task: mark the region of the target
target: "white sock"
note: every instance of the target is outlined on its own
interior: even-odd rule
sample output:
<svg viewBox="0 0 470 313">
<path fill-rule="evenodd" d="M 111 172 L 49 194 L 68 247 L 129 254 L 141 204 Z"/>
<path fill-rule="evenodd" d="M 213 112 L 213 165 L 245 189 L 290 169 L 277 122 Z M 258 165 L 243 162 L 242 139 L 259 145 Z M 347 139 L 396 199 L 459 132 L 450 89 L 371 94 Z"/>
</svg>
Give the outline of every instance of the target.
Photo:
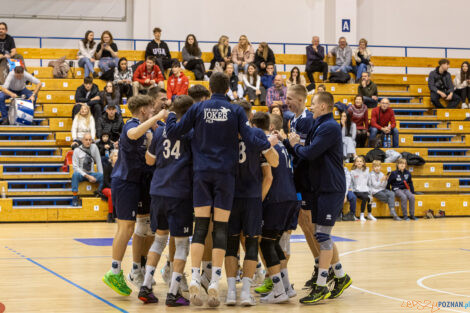
<svg viewBox="0 0 470 313">
<path fill-rule="evenodd" d="M 360 213 L 360 218 L 363 219 L 364 217 L 364 213 Z"/>
<path fill-rule="evenodd" d="M 250 294 L 250 290 L 252 283 L 252 279 L 251 279 L 247 277 L 243 277 L 242 280 L 242 292 Z"/>
<path fill-rule="evenodd" d="M 115 274 L 119 274 L 121 270 L 121 261 L 116 260 L 112 260 L 112 265 L 111 269 L 114 275 Z"/>
<path fill-rule="evenodd" d="M 181 273 L 173 272 L 172 275 L 171 282 L 169 290 L 169 293 L 176 295 L 178 291 L 182 278 L 182 274 Z"/>
<path fill-rule="evenodd" d="M 328 269 L 325 269 L 319 268 L 319 275 L 318 275 L 316 284 L 319 286 L 326 286 L 327 279 L 328 275 Z"/>
<path fill-rule="evenodd" d="M 334 271 L 337 278 L 341 278 L 345 276 L 345 275 L 344 271 L 340 262 L 337 263 L 332 265 Z"/>
<path fill-rule="evenodd" d="M 285 289 L 283 284 L 281 274 L 279 273 L 276 274 L 271 276 L 271 278 L 273 282 L 273 290 L 275 295 L 278 295 L 282 293 L 285 293 Z"/>
<path fill-rule="evenodd" d="M 198 267 L 192 267 L 191 271 L 192 275 L 192 280 L 194 280 L 200 283 L 201 278 L 200 273 L 200 268 Z"/>
<path fill-rule="evenodd" d="M 214 283 L 216 284 L 217 288 L 218 288 L 219 281 L 221 277 L 222 273 L 222 269 L 223 268 L 214 266 L 213 265 L 212 270 L 211 284 Z"/>
<path fill-rule="evenodd" d="M 145 270 L 146 268 L 146 272 L 144 278 L 143 286 L 145 286 L 150 289 L 151 289 L 152 283 L 152 279 L 155 271 L 155 267 L 154 266 L 146 265 Z"/>
<path fill-rule="evenodd" d="M 228 291 L 236 291 L 236 278 L 234 277 L 227 277 Z"/>
<path fill-rule="evenodd" d="M 281 276 L 283 283 L 283 284 L 286 289 L 290 287 L 290 284 L 288 276 L 288 272 L 287 268 L 283 268 L 285 269 L 281 269 Z"/>
<path fill-rule="evenodd" d="M 132 273 L 140 272 L 141 270 L 141 263 L 139 263 L 133 262 L 132 271 Z"/>
</svg>

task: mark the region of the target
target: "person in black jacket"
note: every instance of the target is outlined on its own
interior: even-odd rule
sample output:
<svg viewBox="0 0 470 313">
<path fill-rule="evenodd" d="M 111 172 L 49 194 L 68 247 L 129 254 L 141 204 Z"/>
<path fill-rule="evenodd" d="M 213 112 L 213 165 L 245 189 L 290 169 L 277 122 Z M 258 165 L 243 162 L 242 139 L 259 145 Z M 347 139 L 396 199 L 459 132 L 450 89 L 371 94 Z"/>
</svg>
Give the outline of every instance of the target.
<svg viewBox="0 0 470 313">
<path fill-rule="evenodd" d="M 168 46 L 166 42 L 160 39 L 162 30 L 157 27 L 153 29 L 154 39 L 148 43 L 145 52 L 145 60 L 149 56 L 153 56 L 155 59 L 157 64 L 162 71 L 163 72 L 166 70 L 171 68 L 172 59 L 171 58 L 171 54 Z"/>
<path fill-rule="evenodd" d="M 263 76 L 266 71 L 267 63 L 270 63 L 275 64 L 275 57 L 273 52 L 266 42 L 261 42 L 259 45 L 255 55 L 254 63 L 255 63 L 258 69 L 258 72 Z M 276 74 L 276 69 L 275 72 Z"/>
<path fill-rule="evenodd" d="M 414 214 L 415 212 L 415 205 L 414 186 L 412 180 L 411 173 L 406 169 L 407 161 L 403 158 L 399 158 L 397 161 L 397 170 L 393 171 L 389 176 L 386 189 L 388 190 L 390 189 L 394 192 L 396 197 L 400 198 L 401 203 L 401 207 L 403 214 L 403 220 L 417 220 Z M 410 215 L 408 218 L 407 209 L 407 199 L 409 202 L 409 211 Z"/>
<path fill-rule="evenodd" d="M 217 61 L 222 68 L 223 69 L 225 69 L 227 64 L 232 61 L 231 60 L 231 48 L 229 45 L 229 39 L 227 36 L 223 35 L 224 36 L 221 36 L 217 44 L 213 46 L 213 47 L 212 51 L 214 56 L 212 60 L 211 61 L 209 70 L 213 70 L 215 67 Z"/>
<path fill-rule="evenodd" d="M 439 62 L 439 66 L 429 74 L 428 80 L 428 84 L 430 92 L 431 101 L 436 108 L 445 108 L 440 102 L 441 98 L 448 102 L 447 108 L 456 108 L 460 102 L 460 98 L 454 93 L 454 86 L 452 81 L 451 74 L 447 71 L 450 63 L 448 59 L 441 59 Z"/>
<path fill-rule="evenodd" d="M 101 115 L 101 103 L 99 93 L 99 89 L 97 85 L 93 83 L 93 77 L 84 77 L 84 83 L 77 88 L 75 96 L 76 105 L 72 108 L 72 120 L 76 114 L 80 111 L 82 104 L 87 104 L 91 108 L 94 119 L 97 121 Z"/>
<path fill-rule="evenodd" d="M 110 153 L 114 148 L 114 144 L 115 143 L 110 140 L 110 135 L 108 132 L 104 131 L 100 136 L 100 140 L 96 142 L 96 144 L 99 150 L 101 158 L 103 163 L 108 160 Z"/>
<path fill-rule="evenodd" d="M 118 151 L 119 150 L 115 149 L 111 151 L 109 158 L 102 162 L 103 164 L 103 179 L 102 200 L 107 201 L 108 203 L 108 212 L 107 223 L 115 223 L 115 214 L 112 200 L 111 183 L 111 174 L 114 166 L 117 160 L 118 155 Z"/>
<path fill-rule="evenodd" d="M 317 35 L 312 38 L 312 45 L 307 46 L 306 49 L 307 60 L 306 65 L 306 72 L 311 84 L 316 85 L 313 76 L 313 72 L 323 72 L 323 82 L 327 80 L 328 74 L 328 64 L 324 61 L 325 55 L 325 51 L 324 47 L 319 44 L 320 39 Z"/>
<path fill-rule="evenodd" d="M 120 114 L 117 114 L 117 107 L 111 105 L 106 107 L 105 114 L 104 112 L 97 124 L 97 136 L 100 137 L 105 133 L 109 134 L 110 141 L 116 142 L 118 141 L 122 131 L 124 125 L 123 120 Z"/>
</svg>

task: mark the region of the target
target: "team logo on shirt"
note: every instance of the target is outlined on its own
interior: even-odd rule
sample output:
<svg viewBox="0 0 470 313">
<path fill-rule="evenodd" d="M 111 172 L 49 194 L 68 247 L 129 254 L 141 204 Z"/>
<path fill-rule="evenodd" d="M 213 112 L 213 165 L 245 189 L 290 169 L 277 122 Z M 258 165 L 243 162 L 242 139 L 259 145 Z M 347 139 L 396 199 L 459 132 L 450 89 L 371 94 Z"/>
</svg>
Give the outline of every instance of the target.
<svg viewBox="0 0 470 313">
<path fill-rule="evenodd" d="M 227 121 L 228 119 L 228 112 L 231 112 L 231 110 L 227 108 L 223 107 L 219 109 L 211 108 L 205 108 L 204 111 L 204 118 L 206 122 L 207 123 L 220 122 Z"/>
</svg>

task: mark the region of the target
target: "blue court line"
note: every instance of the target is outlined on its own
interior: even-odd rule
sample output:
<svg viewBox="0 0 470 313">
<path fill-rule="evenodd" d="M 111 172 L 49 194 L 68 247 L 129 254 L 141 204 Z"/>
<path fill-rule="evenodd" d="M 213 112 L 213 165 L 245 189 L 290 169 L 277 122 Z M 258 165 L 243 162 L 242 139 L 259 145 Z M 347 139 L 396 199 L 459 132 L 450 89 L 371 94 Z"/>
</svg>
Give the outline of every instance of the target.
<svg viewBox="0 0 470 313">
<path fill-rule="evenodd" d="M 34 264 L 48 272 L 59 278 L 72 285 L 97 299 L 121 312 L 125 313 L 129 313 L 129 312 L 117 306 L 105 299 L 86 289 L 59 274 L 39 263 L 31 259 L 26 257 L 20 253 L 6 246 L 4 247 L 7 248 L 7 249 L 20 256 L 24 259 Z"/>
<path fill-rule="evenodd" d="M 470 249 L 466 249 L 462 248 L 459 250 L 470 251 Z"/>
</svg>

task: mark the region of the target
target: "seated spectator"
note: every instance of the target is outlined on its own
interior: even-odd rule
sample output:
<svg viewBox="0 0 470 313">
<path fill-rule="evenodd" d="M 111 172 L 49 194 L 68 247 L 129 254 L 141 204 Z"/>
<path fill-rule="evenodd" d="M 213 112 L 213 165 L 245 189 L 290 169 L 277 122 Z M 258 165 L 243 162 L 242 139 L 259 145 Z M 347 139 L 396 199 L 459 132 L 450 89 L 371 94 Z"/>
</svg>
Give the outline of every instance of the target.
<svg viewBox="0 0 470 313">
<path fill-rule="evenodd" d="M 10 69 L 8 61 L 10 59 L 18 59 L 23 60 L 23 57 L 19 54 L 16 53 L 16 46 L 13 37 L 7 34 L 8 28 L 6 22 L 0 22 L 0 85 L 3 85 L 7 76 L 9 75 Z"/>
<path fill-rule="evenodd" d="M 251 44 L 245 35 L 241 35 L 239 39 L 239 43 L 232 49 L 232 61 L 234 65 L 234 70 L 236 76 L 240 72 L 238 71 L 243 70 L 246 75 L 248 67 L 254 60 L 254 50 Z"/>
<path fill-rule="evenodd" d="M 391 173 L 388 179 L 387 185 L 386 189 L 391 189 L 395 193 L 395 197 L 400 198 L 402 213 L 403 211 L 403 220 L 407 221 L 411 220 L 415 220 L 419 219 L 415 217 L 415 206 L 414 185 L 413 185 L 411 173 L 406 169 L 407 163 L 406 159 L 400 157 L 397 161 L 397 169 Z M 409 216 L 408 218 L 407 201 L 409 201 Z"/>
<path fill-rule="evenodd" d="M 286 80 L 287 87 L 291 87 L 290 86 L 299 84 L 305 86 L 306 86 L 306 81 L 304 76 L 303 75 L 302 76 L 298 67 L 293 67 L 290 73 L 290 77 Z"/>
<path fill-rule="evenodd" d="M 187 76 L 183 73 L 180 62 L 175 60 L 172 65 L 171 69 L 172 73 L 168 80 L 167 85 L 167 94 L 168 98 L 172 103 L 176 96 L 183 95 L 187 95 L 189 84 L 189 80 Z"/>
<path fill-rule="evenodd" d="M 469 69 L 470 65 L 468 61 L 464 61 L 461 66 L 460 74 L 459 72 L 456 76 L 455 74 L 455 80 L 454 78 L 455 91 L 456 95 L 461 99 L 462 103 L 462 109 L 466 109 L 470 106 L 467 104 L 470 100 L 470 73 Z"/>
<path fill-rule="evenodd" d="M 140 90 L 144 90 L 147 92 L 150 87 L 159 85 L 162 88 L 164 88 L 164 78 L 162 73 L 159 67 L 155 63 L 153 57 L 149 56 L 143 64 L 139 65 L 133 75 L 133 84 L 132 82 L 133 90 L 133 95 L 138 95 Z"/>
<path fill-rule="evenodd" d="M 89 107 L 85 104 L 81 104 L 81 108 L 78 114 L 74 117 L 71 130 L 73 143 L 71 145 L 72 149 L 74 149 L 82 144 L 83 138 L 86 134 L 90 134 L 93 141 L 96 137 L 96 133 L 95 120 L 91 114 Z"/>
<path fill-rule="evenodd" d="M 243 75 L 243 81 L 245 88 L 244 92 L 248 97 L 251 104 L 254 105 L 256 99 L 259 99 L 261 105 L 265 105 L 266 94 L 266 90 L 261 84 L 261 80 L 259 75 L 258 75 L 256 66 L 253 64 L 249 64 L 246 74 Z"/>
<path fill-rule="evenodd" d="M 73 198 L 72 205 L 77 206 L 79 205 L 78 192 L 79 183 L 87 180 L 92 183 L 99 183 L 99 185 L 96 193 L 100 194 L 103 186 L 103 169 L 99 151 L 95 144 L 92 144 L 92 135 L 86 132 L 83 136 L 81 145 L 76 149 L 74 150 L 72 162 L 73 164 L 72 187 Z M 94 167 L 95 163 L 97 167 L 97 171 L 96 173 Z"/>
<path fill-rule="evenodd" d="M 110 140 L 110 134 L 105 131 L 101 133 L 100 139 L 96 142 L 96 146 L 98 147 L 100 154 L 103 163 L 108 160 L 110 153 L 114 148 L 115 143 L 114 142 Z"/>
<path fill-rule="evenodd" d="M 284 84 L 282 76 L 278 74 L 275 77 L 274 81 L 274 85 L 267 90 L 266 97 L 266 104 L 269 108 L 274 105 L 280 106 L 286 118 L 291 118 L 285 114 L 288 112 L 288 108 L 286 102 L 287 87 Z"/>
<path fill-rule="evenodd" d="M 273 52 L 266 42 L 261 42 L 259 45 L 257 50 L 255 54 L 254 62 L 257 67 L 260 74 L 260 75 L 264 75 L 266 71 L 267 64 L 270 63 L 275 64 L 275 57 Z"/>
<path fill-rule="evenodd" d="M 315 89 L 315 82 L 313 77 L 313 73 L 317 72 L 321 72 L 323 76 L 323 81 L 326 81 L 328 77 L 328 64 L 324 61 L 325 55 L 325 51 L 324 47 L 319 44 L 320 40 L 318 36 L 313 36 L 312 40 L 312 44 L 306 47 L 307 60 L 305 69 L 310 82 L 313 85 L 311 89 Z"/>
<path fill-rule="evenodd" d="M 261 76 L 261 83 L 262 85 L 266 90 L 273 86 L 275 76 L 274 71 L 274 64 L 268 62 L 265 73 Z"/>
<path fill-rule="evenodd" d="M 8 116 L 8 111 L 5 104 L 5 100 L 12 98 L 16 98 L 24 96 L 24 98 L 30 101 L 35 105 L 37 98 L 38 94 L 42 86 L 41 81 L 29 73 L 25 71 L 22 66 L 18 66 L 8 74 L 2 87 L 2 91 L 0 91 L 0 110 L 2 117 L 2 125 L 9 125 Z M 26 88 L 26 81 L 29 81 L 36 85 L 34 92 Z"/>
<path fill-rule="evenodd" d="M 166 42 L 161 40 L 161 36 L 162 30 L 157 27 L 153 29 L 154 39 L 148 43 L 145 52 L 145 59 L 150 56 L 154 57 L 155 61 L 158 66 L 163 72 L 170 68 L 172 63 L 171 54 L 168 46 Z"/>
<path fill-rule="evenodd" d="M 274 129 L 279 129 L 280 127 L 281 129 L 281 134 L 282 138 L 287 138 L 287 134 L 289 133 L 289 124 L 290 120 L 286 119 L 283 114 L 281 107 L 277 105 L 274 105 L 269 108 L 271 125 L 272 124 L 276 125 L 275 126 Z M 282 127 L 278 125 L 282 123 Z M 273 129 L 269 129 L 272 131 Z"/>
<path fill-rule="evenodd" d="M 97 118 L 101 117 L 101 113 L 103 112 L 103 108 L 105 108 L 108 106 L 115 106 L 116 108 L 120 108 L 120 99 L 121 99 L 119 91 L 115 88 L 115 85 L 111 82 L 107 82 L 104 88 L 100 93 L 100 100 L 101 104 L 100 109 L 100 114 Z"/>
<path fill-rule="evenodd" d="M 321 92 L 325 92 L 326 90 L 326 86 L 323 84 L 319 84 L 321 85 L 318 85 L 317 89 L 317 93 Z"/>
<path fill-rule="evenodd" d="M 368 109 L 366 105 L 364 105 L 363 101 L 363 97 L 360 95 L 356 95 L 354 103 L 348 109 L 348 113 L 351 117 L 351 121 L 356 124 L 356 147 L 361 148 L 365 147 L 366 142 L 369 135 L 368 131 L 369 127 Z"/>
<path fill-rule="evenodd" d="M 101 100 L 98 87 L 97 85 L 93 83 L 93 77 L 84 77 L 84 83 L 78 87 L 75 94 L 75 98 L 76 104 L 72 110 L 72 120 L 81 109 L 82 104 L 87 104 L 89 108 L 91 108 L 94 117 L 97 119 L 101 116 Z"/>
<path fill-rule="evenodd" d="M 373 197 L 384 203 L 388 203 L 390 214 L 395 221 L 399 221 L 402 219 L 397 216 L 395 210 L 395 196 L 394 192 L 390 191 L 391 190 L 386 189 L 388 178 L 390 175 L 390 171 L 386 177 L 381 171 L 381 160 L 375 160 L 371 163 L 373 163 L 373 170 L 370 174 L 370 183 L 371 193 Z"/>
<path fill-rule="evenodd" d="M 356 127 L 355 123 L 351 121 L 351 116 L 345 112 L 341 112 L 340 124 L 342 129 L 343 151 L 343 156 L 345 160 L 352 163 L 357 155 L 356 152 Z"/>
<path fill-rule="evenodd" d="M 115 213 L 112 200 L 111 183 L 111 176 L 113 168 L 117 160 L 118 154 L 118 149 L 113 149 L 110 154 L 109 159 L 103 162 L 103 186 L 102 193 L 107 200 L 108 204 L 108 210 L 107 223 L 115 223 Z"/>
<path fill-rule="evenodd" d="M 372 82 L 370 78 L 370 74 L 367 72 L 363 72 L 360 81 L 358 88 L 358 94 L 362 95 L 364 100 L 364 102 L 367 106 L 369 108 L 374 108 L 377 106 L 378 100 L 378 94 L 377 85 L 373 82 Z"/>
<path fill-rule="evenodd" d="M 231 60 L 231 48 L 229 45 L 229 38 L 224 35 L 219 38 L 218 44 L 214 45 L 214 46 L 212 50 L 213 54 L 213 58 L 211 61 L 209 70 L 214 70 L 217 62 L 221 68 L 225 69 L 227 64 L 232 61 Z"/>
<path fill-rule="evenodd" d="M 114 106 L 107 106 L 104 112 L 101 117 L 97 123 L 96 131 L 97 135 L 101 138 L 104 133 L 109 134 L 110 140 L 113 142 L 117 142 L 119 139 L 124 125 L 123 120 L 121 115 L 117 113 L 118 107 Z"/>
<path fill-rule="evenodd" d="M 244 94 L 243 89 L 243 85 L 239 84 L 239 80 L 237 75 L 235 75 L 234 70 L 233 63 L 229 62 L 227 64 L 225 68 L 225 72 L 228 77 L 229 77 L 230 81 L 230 87 L 227 93 L 228 98 L 232 101 L 240 99 L 242 99 Z"/>
<path fill-rule="evenodd" d="M 182 50 L 182 54 L 183 64 L 186 69 L 191 71 L 194 73 L 196 80 L 204 80 L 205 72 L 205 68 L 203 60 L 201 59 L 202 53 L 198 45 L 197 40 L 193 34 L 189 34 L 186 38 L 185 44 Z"/>
<path fill-rule="evenodd" d="M 448 102 L 447 107 L 450 108 L 456 108 L 460 101 L 460 99 L 454 92 L 454 87 L 452 81 L 451 75 L 448 71 L 450 61 L 447 59 L 441 59 L 439 62 L 439 66 L 429 74 L 428 80 L 428 84 L 430 91 L 431 101 L 433 105 L 437 108 L 445 108 L 440 102 L 441 98 Z"/>
<path fill-rule="evenodd" d="M 388 135 L 392 135 L 392 146 L 396 149 L 399 145 L 399 132 L 396 126 L 395 116 L 392 108 L 390 108 L 390 102 L 388 98 L 382 98 L 378 107 L 374 108 L 371 113 L 371 117 L 370 126 L 371 124 L 369 143 L 371 147 L 375 147 L 376 143 L 376 137 L 378 132 Z"/>
<path fill-rule="evenodd" d="M 121 98 L 129 99 L 133 95 L 132 86 L 133 73 L 132 68 L 128 66 L 128 60 L 124 57 L 119 60 L 119 65 L 115 68 L 114 73 L 114 80 L 113 82 L 120 94 Z"/>
<path fill-rule="evenodd" d="M 356 216 L 355 217 L 356 212 L 357 198 L 355 194 L 352 190 L 351 183 L 352 183 L 351 178 L 351 174 L 347 167 L 344 167 L 344 169 L 346 180 L 346 194 L 344 200 L 344 204 L 348 201 L 350 205 L 350 210 L 347 214 L 343 215 L 342 221 L 354 221 L 358 220 Z"/>
<path fill-rule="evenodd" d="M 112 34 L 108 31 L 104 31 L 101 36 L 101 41 L 96 48 L 96 57 L 99 61 L 98 65 L 102 73 L 103 74 L 109 70 L 113 68 L 118 66 L 118 49 L 117 45 L 113 41 Z"/>
<path fill-rule="evenodd" d="M 353 55 L 354 58 L 356 62 L 356 77 L 359 81 L 362 77 L 362 73 L 365 72 L 370 72 L 370 70 L 373 64 L 370 60 L 371 56 L 371 54 L 367 46 L 368 43 L 366 39 L 362 38 L 359 42 L 359 46 L 354 50 Z M 366 105 L 367 103 L 365 99 Z"/>
<path fill-rule="evenodd" d="M 340 72 L 348 73 L 352 71 L 351 60 L 352 62 L 352 50 L 348 45 L 345 37 L 340 37 L 338 46 L 334 47 L 329 53 L 328 55 L 330 58 L 334 56 L 336 57 L 336 61 L 335 65 L 331 67 L 330 72 Z"/>
<path fill-rule="evenodd" d="M 97 78 L 98 74 L 94 70 L 95 58 L 94 58 L 96 51 L 97 47 L 94 38 L 94 32 L 89 30 L 85 34 L 85 39 L 79 40 L 78 61 L 78 66 L 84 68 L 84 77 L 90 76 L 91 74 L 93 78 Z"/>
</svg>

